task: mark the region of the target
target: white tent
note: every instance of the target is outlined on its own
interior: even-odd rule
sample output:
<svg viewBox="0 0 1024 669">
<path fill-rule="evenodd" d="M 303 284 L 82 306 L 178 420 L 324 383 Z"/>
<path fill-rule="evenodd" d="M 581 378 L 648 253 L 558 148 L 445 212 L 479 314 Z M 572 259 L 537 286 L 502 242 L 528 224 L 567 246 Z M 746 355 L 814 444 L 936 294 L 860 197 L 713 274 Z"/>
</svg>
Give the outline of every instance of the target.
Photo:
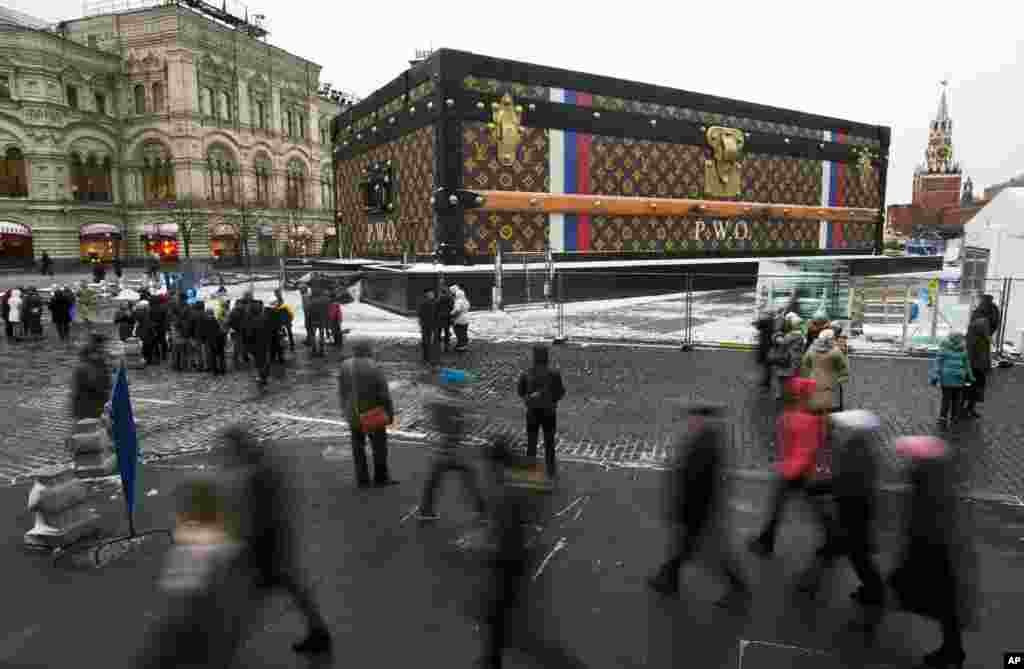
<svg viewBox="0 0 1024 669">
<path fill-rule="evenodd" d="M 969 221 L 965 227 L 964 243 L 966 247 L 985 249 L 989 251 L 986 290 L 999 300 L 1002 282 L 993 279 L 1014 278 L 1010 303 L 1006 305 L 999 305 L 1004 314 L 1006 325 L 1006 340 L 1019 345 L 1024 327 L 1024 188 L 1005 188 Z"/>
</svg>

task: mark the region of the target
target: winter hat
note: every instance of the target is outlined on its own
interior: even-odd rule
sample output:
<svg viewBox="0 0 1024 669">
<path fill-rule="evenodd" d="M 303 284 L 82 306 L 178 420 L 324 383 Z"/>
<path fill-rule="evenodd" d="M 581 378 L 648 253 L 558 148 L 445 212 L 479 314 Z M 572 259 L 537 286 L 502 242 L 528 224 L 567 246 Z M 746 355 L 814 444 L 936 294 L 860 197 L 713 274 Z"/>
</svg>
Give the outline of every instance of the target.
<svg viewBox="0 0 1024 669">
<path fill-rule="evenodd" d="M 869 411 L 863 410 L 849 410 L 832 414 L 831 419 L 834 424 L 840 428 L 861 431 L 878 431 L 881 427 L 881 422 L 877 415 Z"/>
<path fill-rule="evenodd" d="M 937 437 L 922 435 L 918 436 L 908 436 L 897 439 L 893 444 L 893 448 L 898 455 L 918 460 L 930 460 L 944 457 L 948 450 L 946 443 Z"/>
<path fill-rule="evenodd" d="M 141 300 L 136 303 L 135 308 L 138 309 L 149 308 L 149 302 L 145 300 Z"/>
</svg>

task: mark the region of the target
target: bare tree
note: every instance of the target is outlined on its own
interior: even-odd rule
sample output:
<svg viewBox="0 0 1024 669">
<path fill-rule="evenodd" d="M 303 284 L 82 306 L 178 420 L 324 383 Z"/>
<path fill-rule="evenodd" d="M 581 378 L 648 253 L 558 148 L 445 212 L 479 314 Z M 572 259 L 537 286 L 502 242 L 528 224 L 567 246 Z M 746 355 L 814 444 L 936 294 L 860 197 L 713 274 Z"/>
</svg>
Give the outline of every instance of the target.
<svg viewBox="0 0 1024 669">
<path fill-rule="evenodd" d="M 204 229 L 208 225 L 209 214 L 205 207 L 203 202 L 190 195 L 175 198 L 168 206 L 168 216 L 171 221 L 176 224 L 183 243 L 186 258 L 190 258 L 192 243 L 196 234 Z"/>
</svg>

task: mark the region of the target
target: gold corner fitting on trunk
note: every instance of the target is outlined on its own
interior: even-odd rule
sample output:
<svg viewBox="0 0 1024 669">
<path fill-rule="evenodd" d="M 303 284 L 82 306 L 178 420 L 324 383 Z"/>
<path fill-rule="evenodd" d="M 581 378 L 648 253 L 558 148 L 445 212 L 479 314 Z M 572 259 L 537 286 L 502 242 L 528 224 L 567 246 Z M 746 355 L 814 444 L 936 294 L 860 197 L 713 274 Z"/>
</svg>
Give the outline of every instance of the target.
<svg viewBox="0 0 1024 669">
<path fill-rule="evenodd" d="M 705 197 L 736 197 L 742 190 L 741 165 L 740 161 L 745 141 L 745 135 L 741 130 L 717 126 L 712 126 L 706 132 L 706 141 L 712 152 L 712 158 L 705 161 Z"/>
</svg>

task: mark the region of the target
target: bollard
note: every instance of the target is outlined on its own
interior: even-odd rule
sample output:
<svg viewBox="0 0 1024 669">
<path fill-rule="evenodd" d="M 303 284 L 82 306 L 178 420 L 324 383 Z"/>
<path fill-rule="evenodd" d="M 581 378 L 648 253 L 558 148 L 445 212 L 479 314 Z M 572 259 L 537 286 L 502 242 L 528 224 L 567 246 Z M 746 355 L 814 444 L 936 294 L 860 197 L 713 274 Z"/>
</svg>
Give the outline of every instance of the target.
<svg viewBox="0 0 1024 669">
<path fill-rule="evenodd" d="M 24 543 L 26 547 L 39 550 L 55 549 L 65 547 L 84 537 L 97 533 L 100 528 L 100 516 L 87 508 L 87 491 L 83 482 L 77 480 L 74 469 L 67 465 L 60 465 L 36 472 L 34 485 L 29 493 L 28 510 L 35 515 L 35 526 L 24 535 Z"/>
<path fill-rule="evenodd" d="M 74 427 L 74 431 L 67 441 L 67 448 L 72 456 L 75 473 L 80 477 L 98 477 L 111 475 L 117 470 L 117 464 L 112 441 L 105 422 L 99 419 L 85 419 L 79 421 Z"/>
<path fill-rule="evenodd" d="M 124 358 L 125 364 L 128 369 L 137 370 L 143 369 L 147 366 L 142 354 L 142 343 L 138 338 L 130 337 L 124 341 Z"/>
</svg>

